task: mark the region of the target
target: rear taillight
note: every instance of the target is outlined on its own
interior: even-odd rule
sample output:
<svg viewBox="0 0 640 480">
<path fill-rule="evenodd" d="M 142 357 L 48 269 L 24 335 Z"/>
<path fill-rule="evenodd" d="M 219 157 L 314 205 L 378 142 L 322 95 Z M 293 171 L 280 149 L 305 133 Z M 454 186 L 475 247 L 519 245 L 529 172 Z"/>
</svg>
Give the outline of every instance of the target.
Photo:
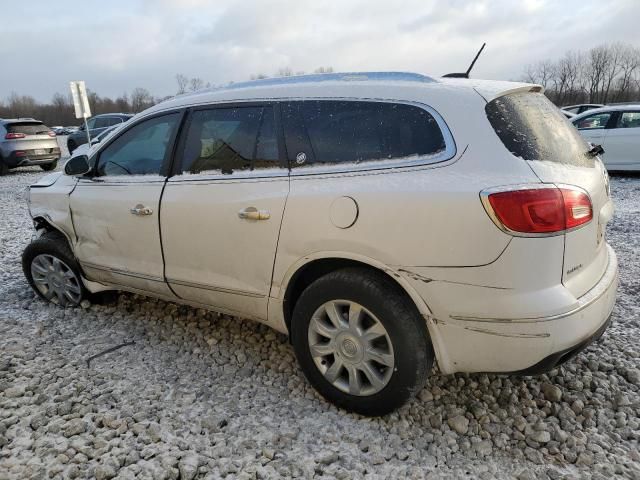
<svg viewBox="0 0 640 480">
<path fill-rule="evenodd" d="M 527 188 L 502 191 L 491 191 L 483 192 L 482 196 L 485 207 L 496 224 L 505 231 L 516 234 L 539 235 L 556 233 L 575 228 L 589 222 L 593 217 L 592 205 L 589 196 L 581 189 L 570 187 L 554 187 L 543 188 Z"/>
<path fill-rule="evenodd" d="M 56 137 L 56 133 L 53 131 L 49 131 L 48 134 L 51 137 Z"/>
<path fill-rule="evenodd" d="M 24 138 L 27 136 L 23 133 L 8 133 L 5 135 L 5 139 L 9 140 L 10 139 L 15 139 Z"/>
</svg>

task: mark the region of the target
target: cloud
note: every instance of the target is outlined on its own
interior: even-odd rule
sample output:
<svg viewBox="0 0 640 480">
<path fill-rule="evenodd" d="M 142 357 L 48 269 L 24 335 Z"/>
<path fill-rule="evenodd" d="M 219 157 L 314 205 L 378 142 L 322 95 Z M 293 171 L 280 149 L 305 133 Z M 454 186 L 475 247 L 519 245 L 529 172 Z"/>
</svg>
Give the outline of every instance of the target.
<svg viewBox="0 0 640 480">
<path fill-rule="evenodd" d="M 475 77 L 513 79 L 520 77 L 526 64 L 546 58 L 558 58 L 568 50 L 587 49 L 606 41 L 624 41 L 637 44 L 637 20 L 640 16 L 640 3 L 635 0 L 604 2 L 526 0 L 521 2 L 477 0 L 410 0 L 403 2 L 344 0 L 340 2 L 303 2 L 291 0 L 264 1 L 140 0 L 101 2 L 83 1 L 60 3 L 33 0 L 12 5 L 10 17 L 3 25 L 3 40 L 0 44 L 0 55 L 3 60 L 3 74 L 0 78 L 0 98 L 14 91 L 47 101 L 56 91 L 67 92 L 69 79 L 85 79 L 90 88 L 102 95 L 114 96 L 142 85 L 158 96 L 175 93 L 175 73 L 199 77 L 214 84 L 248 79 L 251 74 L 272 74 L 284 66 L 296 71 L 310 71 L 320 66 L 332 66 L 337 70 L 406 70 L 437 75 L 465 69 L 482 43 L 488 44 L 474 71 Z"/>
</svg>

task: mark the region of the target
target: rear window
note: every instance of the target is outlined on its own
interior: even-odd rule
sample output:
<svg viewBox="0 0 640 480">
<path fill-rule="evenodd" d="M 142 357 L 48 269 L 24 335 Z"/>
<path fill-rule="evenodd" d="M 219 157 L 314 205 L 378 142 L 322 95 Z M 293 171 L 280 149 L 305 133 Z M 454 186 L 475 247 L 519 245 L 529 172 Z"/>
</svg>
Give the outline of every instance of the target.
<svg viewBox="0 0 640 480">
<path fill-rule="evenodd" d="M 579 133 L 556 107 L 541 93 L 526 92 L 507 95 L 498 98 L 488 103 L 485 108 L 487 116 L 494 130 L 507 149 L 515 156 L 528 160 L 548 161 L 579 166 L 594 166 L 595 158 L 588 155 L 589 146 Z"/>
<path fill-rule="evenodd" d="M 9 133 L 21 133 L 26 135 L 47 134 L 50 130 L 48 127 L 41 123 L 33 122 L 25 122 L 23 123 L 11 123 L 6 125 L 7 131 Z"/>
<path fill-rule="evenodd" d="M 313 163 L 326 163 L 331 164 L 402 158 L 437 154 L 446 149 L 443 135 L 437 122 L 429 112 L 418 106 L 380 102 L 311 100 L 307 101 L 292 102 L 283 106 L 283 121 L 288 155 L 292 166 Z"/>
</svg>

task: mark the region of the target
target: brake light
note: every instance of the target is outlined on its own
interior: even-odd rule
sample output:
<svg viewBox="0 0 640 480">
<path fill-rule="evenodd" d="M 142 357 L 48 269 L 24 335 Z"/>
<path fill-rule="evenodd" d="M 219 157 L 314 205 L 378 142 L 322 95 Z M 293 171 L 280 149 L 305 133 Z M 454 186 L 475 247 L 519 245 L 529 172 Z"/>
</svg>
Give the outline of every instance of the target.
<svg viewBox="0 0 640 480">
<path fill-rule="evenodd" d="M 5 135 L 5 139 L 9 140 L 10 139 L 15 139 L 24 138 L 27 136 L 23 133 L 8 133 Z"/>
<path fill-rule="evenodd" d="M 48 134 L 48 136 L 52 137 L 56 137 L 56 133 L 53 131 L 49 131 Z"/>
<path fill-rule="evenodd" d="M 26 152 L 24 151 L 15 151 L 14 154 L 16 157 L 21 157 L 26 156 Z"/>
<path fill-rule="evenodd" d="M 553 188 L 531 188 L 490 193 L 486 197 L 489 205 L 484 205 L 490 208 L 493 213 L 493 217 L 498 226 L 508 231 L 527 234 L 544 234 L 555 233 L 574 228 L 589 222 L 593 217 L 592 205 L 589 196 L 583 191 L 579 189 L 563 187 Z"/>
</svg>

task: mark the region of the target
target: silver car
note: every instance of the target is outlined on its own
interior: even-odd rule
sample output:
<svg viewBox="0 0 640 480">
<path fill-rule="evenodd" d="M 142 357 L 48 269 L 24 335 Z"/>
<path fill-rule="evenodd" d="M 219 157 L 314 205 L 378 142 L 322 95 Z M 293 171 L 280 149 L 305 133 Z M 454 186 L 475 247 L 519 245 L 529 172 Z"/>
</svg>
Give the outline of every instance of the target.
<svg viewBox="0 0 640 480">
<path fill-rule="evenodd" d="M 58 145 L 55 132 L 41 122 L 33 119 L 21 118 L 19 119 L 0 119 L 0 175 L 6 174 L 8 170 L 16 167 L 38 165 L 46 172 L 55 169 L 60 156 L 60 149 Z"/>
</svg>

